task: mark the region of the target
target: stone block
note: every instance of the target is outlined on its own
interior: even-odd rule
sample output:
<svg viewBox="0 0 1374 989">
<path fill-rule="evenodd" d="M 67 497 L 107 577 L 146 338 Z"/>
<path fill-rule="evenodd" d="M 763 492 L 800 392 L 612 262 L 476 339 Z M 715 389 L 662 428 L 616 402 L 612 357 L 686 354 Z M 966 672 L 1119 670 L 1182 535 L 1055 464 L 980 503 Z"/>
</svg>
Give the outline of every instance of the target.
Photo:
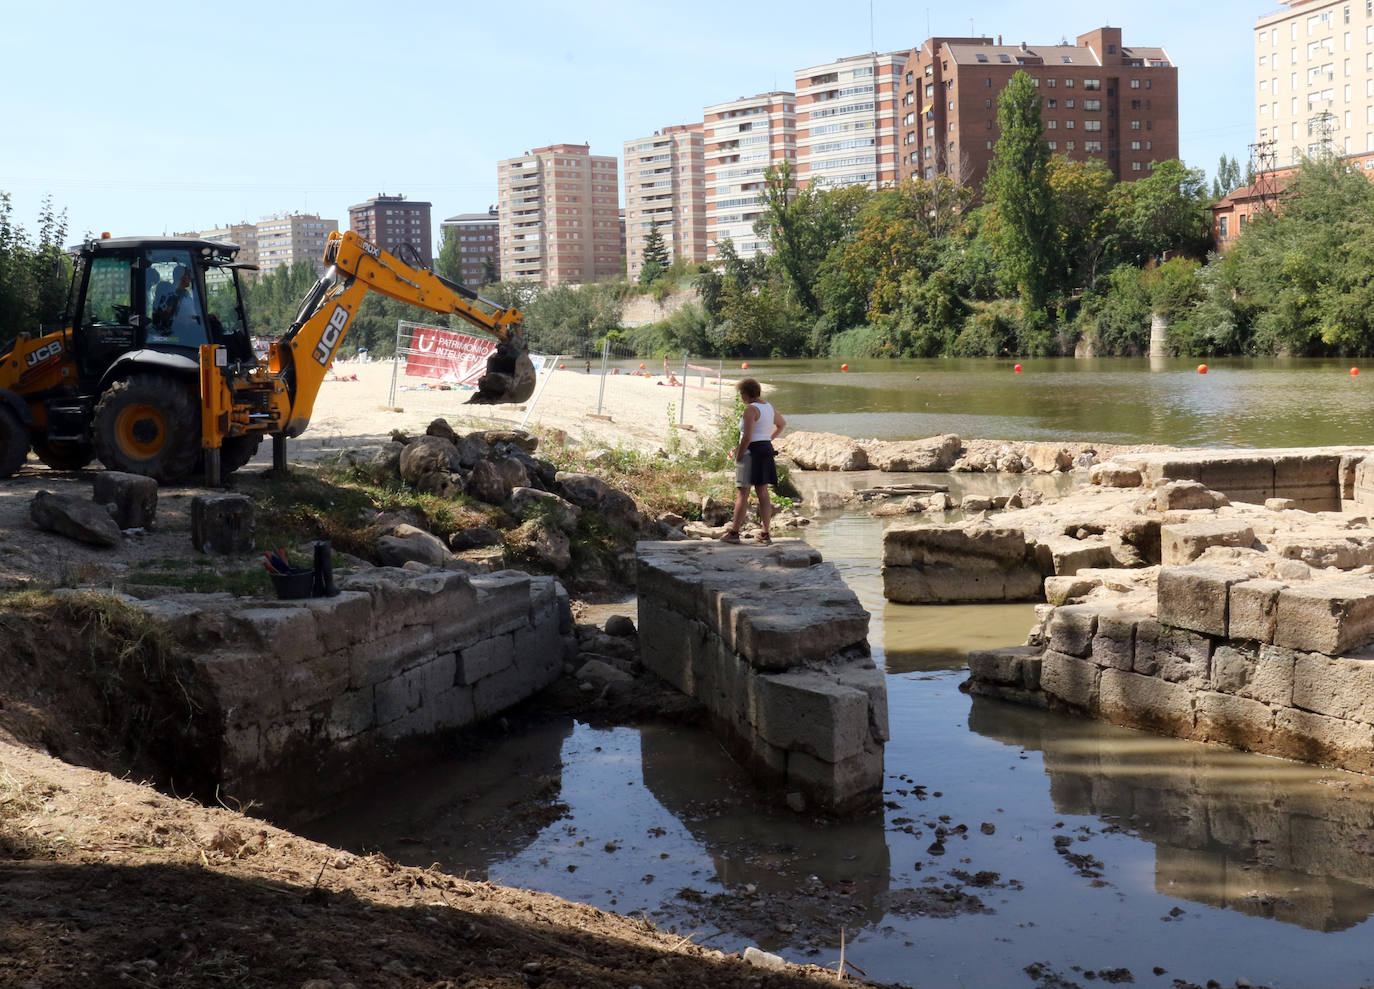
<svg viewBox="0 0 1374 989">
<path fill-rule="evenodd" d="M 875 667 L 865 668 L 854 668 L 837 670 L 836 677 L 841 686 L 860 690 L 867 696 L 869 705 L 869 731 L 874 738 L 881 742 L 890 741 L 890 735 L 886 689 L 886 674 Z"/>
<path fill-rule="evenodd" d="M 1186 629 L 1221 638 L 1227 635 L 1228 590 L 1232 585 L 1246 579 L 1249 574 L 1218 567 L 1194 564 L 1187 566 L 1163 566 L 1159 573 L 1157 585 L 1157 613 L 1160 624 Z"/>
<path fill-rule="evenodd" d="M 1041 687 L 1044 692 L 1072 706 L 1089 713 L 1096 713 L 1099 697 L 1099 667 L 1083 659 L 1054 651 L 1048 650 L 1043 654 L 1040 681 Z"/>
<path fill-rule="evenodd" d="M 1292 708 L 1277 710 L 1270 752 L 1275 755 L 1317 765 L 1337 767 L 1367 774 L 1374 770 L 1374 726 Z"/>
<path fill-rule="evenodd" d="M 1200 482 L 1191 480 L 1177 480 L 1159 485 L 1153 492 L 1154 507 L 1161 512 L 1196 510 L 1210 510 L 1229 504 L 1230 499 L 1221 492 L 1212 490 Z"/>
<path fill-rule="evenodd" d="M 1263 702 L 1273 706 L 1290 706 L 1293 702 L 1294 668 L 1296 655 L 1293 651 L 1267 645 L 1261 646 L 1238 647 L 1233 644 L 1222 644 L 1217 646 L 1212 656 L 1210 686 L 1216 691 Z"/>
<path fill-rule="evenodd" d="M 1090 658 L 1097 666 L 1128 670 L 1134 666 L 1135 630 L 1138 623 L 1145 620 L 1143 616 L 1113 608 L 1104 608 L 1099 612 L 1096 630 L 1090 648 Z"/>
<path fill-rule="evenodd" d="M 193 547 L 202 552 L 224 555 L 251 552 L 254 548 L 254 508 L 252 499 L 246 495 L 236 494 L 194 495 L 191 501 L 191 518 L 190 537 Z"/>
<path fill-rule="evenodd" d="M 1125 465 L 1112 461 L 1093 465 L 1089 470 L 1089 480 L 1091 484 L 1107 487 L 1125 488 L 1140 487 L 1143 481 L 1141 473 L 1137 468 Z"/>
<path fill-rule="evenodd" d="M 1274 497 L 1292 500 L 1297 508 L 1307 511 L 1335 510 L 1339 508 L 1342 494 L 1342 455 L 1337 453 L 1321 453 L 1311 451 L 1300 454 L 1274 456 Z"/>
<path fill-rule="evenodd" d="M 688 618 L 666 607 L 657 600 L 640 596 L 638 612 L 641 627 L 655 629 L 654 637 L 640 635 L 640 658 L 645 667 L 680 691 L 690 696 L 695 696 L 692 663 L 694 650 L 707 634 L 707 628 L 701 621 Z"/>
<path fill-rule="evenodd" d="M 804 752 L 828 763 L 836 763 L 855 755 L 863 749 L 869 726 L 869 701 L 866 692 L 839 684 L 833 676 L 815 672 L 788 672 L 752 677 L 749 684 L 753 697 L 754 724 L 764 742 L 795 752 Z"/>
<path fill-rule="evenodd" d="M 373 690 L 377 726 L 382 727 L 419 708 L 423 702 L 423 690 L 424 676 L 421 669 L 417 668 L 399 673 L 374 685 Z"/>
<path fill-rule="evenodd" d="M 244 608 L 230 614 L 230 619 L 238 625 L 241 644 L 246 648 L 256 649 L 264 655 L 274 657 L 284 664 L 294 663 L 322 655 L 324 650 L 315 615 L 311 609 L 288 604 Z"/>
<path fill-rule="evenodd" d="M 1033 688 L 1039 685 L 1039 662 L 1041 650 L 1028 646 L 1016 646 L 995 649 L 971 651 L 968 655 L 968 666 L 971 679 L 980 683 Z"/>
<path fill-rule="evenodd" d="M 1024 601 L 1038 599 L 1041 595 L 1043 578 L 1038 568 L 1026 562 L 1006 568 L 988 567 L 966 568 L 946 564 L 932 565 L 923 568 L 884 566 L 882 572 L 884 597 L 888 600 L 901 603 L 953 603 L 987 601 Z"/>
<path fill-rule="evenodd" d="M 1196 479 L 1207 487 L 1225 494 L 1233 501 L 1261 504 L 1275 493 L 1273 460 L 1267 455 L 1235 454 L 1223 454 L 1214 456 L 1206 456 L 1201 459 Z"/>
<path fill-rule="evenodd" d="M 525 700 L 536 692 L 528 680 L 520 676 L 512 666 L 501 672 L 483 678 L 472 686 L 472 694 L 475 716 L 479 720 L 491 717 L 504 711 Z"/>
<path fill-rule="evenodd" d="M 1202 741 L 1226 744 L 1249 751 L 1264 751 L 1268 745 L 1274 728 L 1274 712 L 1268 705 L 1252 699 L 1211 691 L 1202 691 L 1196 697 L 1195 727 L 1193 737 Z"/>
<path fill-rule="evenodd" d="M 432 654 L 434 644 L 429 626 L 412 625 L 378 637 L 369 642 L 347 651 L 350 671 L 348 685 L 352 690 L 388 680 Z"/>
<path fill-rule="evenodd" d="M 331 741 L 341 742 L 357 738 L 374 729 L 376 724 L 374 693 L 371 687 L 357 690 L 346 690 L 337 695 L 331 703 L 325 732 Z"/>
<path fill-rule="evenodd" d="M 1027 559 L 1027 543 L 1024 533 L 1018 529 L 977 525 L 894 526 L 885 531 L 883 543 L 883 565 L 897 567 L 945 565 L 971 566 L 974 559 L 988 561 L 987 566 L 1007 567 Z"/>
<path fill-rule="evenodd" d="M 302 599 L 297 606 L 308 610 L 314 615 L 314 623 L 321 649 L 325 652 L 341 651 L 369 641 L 372 635 L 372 603 L 370 595 L 357 591 L 341 591 L 337 596 Z"/>
<path fill-rule="evenodd" d="M 150 477 L 118 471 L 107 470 L 93 474 L 93 502 L 108 507 L 117 526 L 122 530 L 151 527 L 155 521 L 158 501 L 158 482 Z"/>
<path fill-rule="evenodd" d="M 1211 546 L 1251 547 L 1255 541 L 1253 529 L 1242 521 L 1216 519 L 1212 520 L 1165 524 L 1161 526 L 1161 563 L 1165 566 L 1181 566 L 1192 562 Z"/>
<path fill-rule="evenodd" d="M 1155 677 L 1106 668 L 1101 675 L 1099 708 L 1101 717 L 1116 724 L 1179 737 L 1191 737 L 1194 727 L 1193 692 L 1182 684 L 1168 682 Z"/>
<path fill-rule="evenodd" d="M 1334 658 L 1318 654 L 1299 653 L 1295 658 L 1292 702 L 1295 707 L 1332 717 L 1374 725 L 1374 658 Z"/>
<path fill-rule="evenodd" d="M 1053 574 L 1057 576 L 1071 576 L 1084 569 L 1109 568 L 1116 565 L 1116 559 L 1111 545 L 1106 539 L 1095 537 L 1079 540 L 1065 536 L 1053 538 L 1040 543 L 1049 553 Z"/>
<path fill-rule="evenodd" d="M 866 641 L 870 617 L 855 595 L 836 575 L 831 588 L 805 587 L 773 587 L 765 594 L 754 596 L 737 595 L 728 602 L 728 619 L 721 625 L 722 640 L 758 670 L 780 670 L 822 662 L 835 653 Z"/>
<path fill-rule="evenodd" d="M 1289 587 L 1278 593 L 1274 644 L 1301 651 L 1318 652 L 1333 656 L 1352 651 L 1374 642 L 1374 582 L 1365 579 L 1313 583 Z"/>
<path fill-rule="evenodd" d="M 368 593 L 371 599 L 373 614 L 373 634 L 386 636 L 412 625 L 432 627 L 437 617 L 471 614 L 476 606 L 477 592 L 469 575 L 448 571 L 438 571 L 419 574 L 395 568 L 376 568 L 342 578 L 339 582 L 341 589 Z M 497 607 L 483 604 L 482 611 L 494 621 L 500 620 Z M 481 580 L 490 581 L 495 577 L 485 575 Z M 440 643 L 441 648 L 452 648 L 448 644 Z"/>
<path fill-rule="evenodd" d="M 1247 639 L 1270 644 L 1274 637 L 1278 595 L 1285 585 L 1278 581 L 1256 578 L 1232 584 L 1228 590 L 1227 636 L 1234 640 Z"/>
<path fill-rule="evenodd" d="M 1099 608 L 1087 605 L 1070 605 L 1056 609 L 1049 620 L 1049 648 L 1054 651 L 1085 658 L 1090 654 L 1093 637 L 1096 631 Z"/>
<path fill-rule="evenodd" d="M 471 645 L 457 653 L 454 684 L 461 685 L 471 685 L 486 677 L 514 666 L 514 636 L 508 633 L 487 638 Z"/>
<path fill-rule="evenodd" d="M 840 813 L 864 809 L 881 801 L 883 773 L 883 752 L 881 747 L 873 746 L 838 763 L 826 762 L 804 752 L 788 751 L 786 788 L 800 790 L 808 799 L 833 812 Z"/>
<path fill-rule="evenodd" d="M 1209 682 L 1211 643 L 1207 637 L 1186 630 L 1170 628 L 1152 619 L 1145 619 L 1137 625 L 1133 672 L 1143 676 L 1154 677 L 1171 682 L 1202 686 Z"/>
</svg>

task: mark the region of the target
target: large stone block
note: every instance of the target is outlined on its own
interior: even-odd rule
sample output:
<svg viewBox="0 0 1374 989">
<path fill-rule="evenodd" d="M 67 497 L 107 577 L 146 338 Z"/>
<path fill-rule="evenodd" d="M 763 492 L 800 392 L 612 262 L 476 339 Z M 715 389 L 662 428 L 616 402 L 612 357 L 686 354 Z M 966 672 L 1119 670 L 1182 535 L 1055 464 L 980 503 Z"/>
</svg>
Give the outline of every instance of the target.
<svg viewBox="0 0 1374 989">
<path fill-rule="evenodd" d="M 869 733 L 869 700 L 866 692 L 839 684 L 835 677 L 815 672 L 790 672 L 751 677 L 749 687 L 753 694 L 754 725 L 763 741 L 793 751 L 804 752 L 831 764 L 860 753 Z"/>
<path fill-rule="evenodd" d="M 1193 691 L 1181 684 L 1167 682 L 1155 677 L 1105 668 L 1101 674 L 1099 708 L 1101 717 L 1116 724 L 1181 737 L 1191 737 L 1194 728 Z"/>
<path fill-rule="evenodd" d="M 1196 714 L 1194 738 L 1203 741 L 1227 744 L 1249 751 L 1264 751 L 1270 741 L 1274 725 L 1274 712 L 1268 705 L 1252 699 L 1204 690 L 1196 696 Z"/>
<path fill-rule="evenodd" d="M 1136 626 L 1143 620 L 1143 616 L 1115 609 L 1102 609 L 1098 614 L 1096 630 L 1090 646 L 1090 658 L 1097 666 L 1128 670 L 1133 669 Z"/>
<path fill-rule="evenodd" d="M 1227 636 L 1228 591 L 1232 585 L 1246 579 L 1249 574 L 1218 567 L 1194 564 L 1187 566 L 1165 566 L 1160 569 L 1157 585 L 1157 613 L 1160 624 L 1186 629 L 1221 638 Z"/>
<path fill-rule="evenodd" d="M 747 596 L 741 593 L 728 602 L 728 618 L 721 625 L 722 640 L 756 668 L 763 670 L 783 670 L 822 662 L 835 653 L 867 641 L 869 614 L 836 574 L 834 585 L 827 589 L 816 587 L 770 587 L 765 594 Z"/>
<path fill-rule="evenodd" d="M 1274 643 L 1294 650 L 1326 653 L 1333 656 L 1352 651 L 1374 642 L 1374 581 L 1364 579 L 1305 584 L 1286 588 L 1278 596 Z"/>
<path fill-rule="evenodd" d="M 1261 454 L 1222 455 L 1202 457 L 1196 479 L 1207 487 L 1224 493 L 1233 501 L 1263 504 L 1264 500 L 1274 496 L 1274 464 L 1269 456 Z"/>
<path fill-rule="evenodd" d="M 110 509 L 112 518 L 121 530 L 151 527 L 155 521 L 158 497 L 158 482 L 151 477 L 112 470 L 96 472 L 93 478 L 93 501 Z"/>
<path fill-rule="evenodd" d="M 883 566 L 883 596 L 888 600 L 900 603 L 954 603 L 988 601 L 1029 601 L 1041 597 L 1043 579 L 1038 567 L 1023 563 L 1005 569 L 992 567 L 964 568 L 946 564 L 932 565 L 923 568 Z"/>
<path fill-rule="evenodd" d="M 294 663 L 304 659 L 320 656 L 323 652 L 323 643 L 318 630 L 315 614 L 309 609 L 290 605 L 269 605 L 239 609 L 229 617 L 239 625 L 240 643 L 246 648 L 255 649 L 284 663 Z"/>
<path fill-rule="evenodd" d="M 645 667 L 680 691 L 690 696 L 696 695 L 692 669 L 694 651 L 707 634 L 707 626 L 698 619 L 690 619 L 667 607 L 658 600 L 641 596 L 638 608 L 640 628 L 655 629 L 652 639 L 644 634 L 639 635 L 640 657 Z"/>
<path fill-rule="evenodd" d="M 1331 766 L 1367 774 L 1374 770 L 1374 726 L 1291 708 L 1277 710 L 1270 752 L 1275 755 L 1318 765 Z"/>
<path fill-rule="evenodd" d="M 1207 549 L 1213 546 L 1251 547 L 1256 540 L 1252 527 L 1239 520 L 1211 520 L 1166 524 L 1161 526 L 1161 563 L 1165 566 L 1181 566 L 1193 562 Z"/>
<path fill-rule="evenodd" d="M 1295 707 L 1336 718 L 1374 725 L 1374 657 L 1359 659 L 1330 657 L 1317 654 L 1299 653 L 1295 658 L 1292 702 Z"/>
<path fill-rule="evenodd" d="M 1054 651 L 1085 658 L 1090 654 L 1093 637 L 1096 631 L 1099 609 L 1088 605 L 1071 605 L 1057 608 L 1049 619 L 1049 648 Z"/>
<path fill-rule="evenodd" d="M 1289 707 L 1293 702 L 1294 668 L 1296 655 L 1293 651 L 1267 645 L 1242 647 L 1228 644 L 1217 645 L 1211 663 L 1211 687 L 1219 692 L 1252 699 L 1274 706 Z"/>
<path fill-rule="evenodd" d="M 1208 683 L 1211 642 L 1207 637 L 1186 630 L 1169 628 L 1154 620 L 1147 619 L 1137 625 L 1133 671 L 1138 674 L 1176 683 L 1185 683 L 1202 686 Z"/>
<path fill-rule="evenodd" d="M 1277 454 L 1273 457 L 1274 473 L 1274 496 L 1293 500 L 1299 509 L 1306 511 L 1339 510 L 1341 498 L 1341 472 L 1342 454 L 1307 452 L 1302 454 L 1287 455 Z"/>
<path fill-rule="evenodd" d="M 245 494 L 202 494 L 193 496 L 191 502 L 191 524 L 190 537 L 193 547 L 204 553 L 229 554 L 249 552 L 254 549 L 255 530 L 253 501 Z"/>
<path fill-rule="evenodd" d="M 836 673 L 838 684 L 860 690 L 867 696 L 869 704 L 869 730 L 871 735 L 879 741 L 884 742 L 890 740 L 890 735 L 886 689 L 886 674 L 881 670 L 874 667 L 841 669 Z"/>
<path fill-rule="evenodd" d="M 511 632 L 486 638 L 463 649 L 457 653 L 456 670 L 454 684 L 471 685 L 486 677 L 503 671 L 513 666 L 515 661 L 514 636 Z"/>
<path fill-rule="evenodd" d="M 356 591 L 341 591 L 337 596 L 302 599 L 295 607 L 308 609 L 315 617 L 314 624 L 321 648 L 325 652 L 341 651 L 369 641 L 372 635 L 372 600 L 368 593 Z"/>
<path fill-rule="evenodd" d="M 1095 713 L 1098 705 L 1100 668 L 1090 662 L 1073 656 L 1048 650 L 1042 656 L 1040 686 L 1045 693 L 1085 712 Z"/>
<path fill-rule="evenodd" d="M 1022 530 L 984 525 L 965 525 L 927 526 L 894 526 L 885 531 L 883 543 L 883 567 L 931 566 L 941 564 L 971 567 L 974 560 L 985 560 L 987 566 L 1006 567 L 1025 561 L 1028 555 L 1026 538 Z"/>
<path fill-rule="evenodd" d="M 871 806 L 881 799 L 883 772 L 882 747 L 873 745 L 863 751 L 837 763 L 826 762 L 804 752 L 788 751 L 786 786 L 799 790 L 811 800 L 830 810 L 841 813 Z"/>
<path fill-rule="evenodd" d="M 968 655 L 969 678 L 976 682 L 1018 687 L 1035 688 L 1039 687 L 1041 650 L 1030 646 L 1015 646 L 996 649 L 970 651 Z"/>
<path fill-rule="evenodd" d="M 360 647 L 348 650 L 349 672 L 348 686 L 353 689 L 380 683 L 393 677 L 433 655 L 434 644 L 430 627 L 422 625 L 412 625 L 376 638 Z"/>
<path fill-rule="evenodd" d="M 1278 595 L 1285 585 L 1278 581 L 1256 578 L 1232 584 L 1228 590 L 1227 636 L 1234 640 L 1246 639 L 1266 643 L 1273 642 L 1277 612 Z"/>
<path fill-rule="evenodd" d="M 1084 569 L 1109 568 L 1116 566 L 1116 558 L 1112 546 L 1106 539 L 1095 537 L 1080 540 L 1065 536 L 1048 539 L 1039 544 L 1048 555 L 1053 574 L 1057 576 L 1071 576 Z M 1038 552 L 1037 557 L 1044 555 Z"/>
</svg>

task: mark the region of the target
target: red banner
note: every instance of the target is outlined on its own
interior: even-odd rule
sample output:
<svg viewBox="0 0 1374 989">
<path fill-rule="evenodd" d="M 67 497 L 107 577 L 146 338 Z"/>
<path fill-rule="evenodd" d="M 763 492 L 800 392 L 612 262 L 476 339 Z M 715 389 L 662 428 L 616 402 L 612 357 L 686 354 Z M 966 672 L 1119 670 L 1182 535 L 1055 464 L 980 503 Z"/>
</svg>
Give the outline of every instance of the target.
<svg viewBox="0 0 1374 989">
<path fill-rule="evenodd" d="M 477 380 L 486 371 L 486 360 L 496 347 L 496 340 L 422 325 L 415 328 L 406 359 L 405 375 L 441 379 L 450 383 L 475 385 Z"/>
</svg>

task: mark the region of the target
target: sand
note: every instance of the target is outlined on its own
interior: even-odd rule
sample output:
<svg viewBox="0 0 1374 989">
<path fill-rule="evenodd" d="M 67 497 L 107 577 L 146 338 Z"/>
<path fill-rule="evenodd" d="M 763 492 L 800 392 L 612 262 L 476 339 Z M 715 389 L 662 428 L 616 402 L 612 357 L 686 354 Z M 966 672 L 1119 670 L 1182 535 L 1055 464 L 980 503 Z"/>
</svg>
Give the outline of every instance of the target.
<svg viewBox="0 0 1374 989">
<path fill-rule="evenodd" d="M 533 397 L 521 405 L 478 406 L 465 404 L 474 391 L 446 387 L 431 379 L 406 377 L 394 362 L 338 363 L 323 384 L 307 431 L 289 445 L 291 458 L 307 459 L 347 447 L 383 443 L 394 429 L 421 435 L 432 420 L 442 417 L 460 432 L 473 429 L 536 428 L 563 431 L 570 443 L 655 450 L 669 443 L 670 423 L 680 423 L 678 434 L 684 445 L 694 444 L 701 435 L 714 435 L 721 411 L 731 415 L 734 395 L 732 379 L 727 377 L 719 388 L 713 376 L 692 375 L 686 388 L 668 386 L 661 375 L 613 374 L 586 373 L 580 365 L 540 373 Z"/>
</svg>

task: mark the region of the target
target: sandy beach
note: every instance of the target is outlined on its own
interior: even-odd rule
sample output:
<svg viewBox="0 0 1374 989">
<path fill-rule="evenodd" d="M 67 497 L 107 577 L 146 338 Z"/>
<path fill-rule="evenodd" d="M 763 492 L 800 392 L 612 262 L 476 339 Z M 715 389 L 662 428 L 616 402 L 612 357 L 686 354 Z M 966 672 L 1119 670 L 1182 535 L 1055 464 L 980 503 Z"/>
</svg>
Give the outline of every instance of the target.
<svg viewBox="0 0 1374 989">
<path fill-rule="evenodd" d="M 727 376 L 718 388 L 715 377 L 692 375 L 686 388 L 668 386 L 661 375 L 610 374 L 588 373 L 579 365 L 540 373 L 533 397 L 521 405 L 478 406 L 466 404 L 473 391 L 449 387 L 431 379 L 407 377 L 394 362 L 338 363 L 322 386 L 308 430 L 290 444 L 290 456 L 307 460 L 332 450 L 383 443 L 394 429 L 417 435 L 435 418 L 444 418 L 456 429 L 538 428 L 563 431 L 570 443 L 655 450 L 666 443 L 671 423 L 678 423 L 683 444 L 692 444 L 696 435 L 713 434 L 721 411 L 729 415 L 733 404 L 733 379 Z"/>
</svg>

